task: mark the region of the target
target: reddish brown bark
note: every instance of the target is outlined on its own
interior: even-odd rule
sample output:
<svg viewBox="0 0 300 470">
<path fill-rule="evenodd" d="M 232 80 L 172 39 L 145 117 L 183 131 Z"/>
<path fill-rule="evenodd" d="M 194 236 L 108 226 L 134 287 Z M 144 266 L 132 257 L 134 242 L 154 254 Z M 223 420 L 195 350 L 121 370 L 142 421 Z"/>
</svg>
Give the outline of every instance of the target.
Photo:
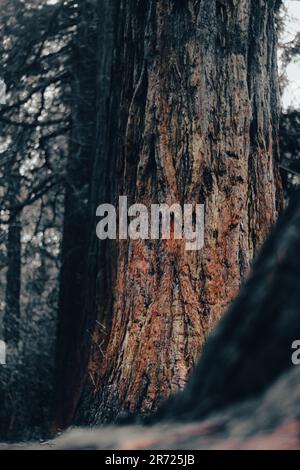
<svg viewBox="0 0 300 470">
<path fill-rule="evenodd" d="M 117 243 L 105 268 L 100 269 L 99 293 L 103 287 L 103 273 L 109 264 L 117 274 L 112 277 L 111 294 L 105 296 L 115 300 L 111 310 L 112 324 L 107 313 L 107 304 L 99 302 L 89 372 L 94 397 L 90 420 L 100 422 L 114 419 L 124 411 L 147 413 L 153 411 L 162 400 L 184 386 L 188 375 L 198 358 L 207 334 L 235 296 L 254 254 L 277 217 L 282 198 L 277 166 L 278 154 L 278 93 L 276 67 L 276 35 L 274 21 L 275 2 L 263 0 L 217 1 L 119 1 L 110 88 L 110 110 L 113 114 L 105 123 L 107 132 L 100 155 L 109 152 L 113 165 L 110 199 L 116 202 L 119 195 L 128 195 L 130 203 L 142 203 L 149 207 L 151 203 L 205 203 L 205 248 L 197 252 L 186 252 L 181 241 L 122 241 Z"/>
</svg>

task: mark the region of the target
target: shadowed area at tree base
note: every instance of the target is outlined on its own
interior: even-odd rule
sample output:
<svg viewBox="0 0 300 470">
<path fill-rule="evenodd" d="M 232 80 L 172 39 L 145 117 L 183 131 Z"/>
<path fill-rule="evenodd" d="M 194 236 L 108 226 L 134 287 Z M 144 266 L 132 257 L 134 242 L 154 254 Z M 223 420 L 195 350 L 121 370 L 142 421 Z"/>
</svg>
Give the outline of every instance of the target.
<svg viewBox="0 0 300 470">
<path fill-rule="evenodd" d="M 293 366 L 291 360 L 293 340 L 300 339 L 300 196 L 298 193 L 267 241 L 254 265 L 252 274 L 242 289 L 239 296 L 208 341 L 199 364 L 184 392 L 168 402 L 154 419 L 161 422 L 150 427 L 138 425 L 109 427 L 90 430 L 71 430 L 58 439 L 45 444 L 43 448 L 54 448 L 151 449 L 247 448 L 300 449 L 300 423 L 298 406 L 300 397 L 300 366 Z"/>
<path fill-rule="evenodd" d="M 78 428 L 67 431 L 59 438 L 40 444 L 33 445 L 27 448 L 40 450 L 79 449 L 107 449 L 130 450 L 153 449 L 184 449 L 188 450 L 203 449 L 243 449 L 300 450 L 300 424 L 298 408 L 300 397 L 300 376 L 298 367 L 294 366 L 291 370 L 282 377 L 261 397 L 235 405 L 201 422 L 185 423 L 165 423 L 147 427 L 139 425 L 125 426 L 112 426 L 103 428 L 89 429 Z M 9 448 L 17 449 L 24 449 L 24 443 Z M 0 449 L 8 448 L 3 444 Z"/>
</svg>

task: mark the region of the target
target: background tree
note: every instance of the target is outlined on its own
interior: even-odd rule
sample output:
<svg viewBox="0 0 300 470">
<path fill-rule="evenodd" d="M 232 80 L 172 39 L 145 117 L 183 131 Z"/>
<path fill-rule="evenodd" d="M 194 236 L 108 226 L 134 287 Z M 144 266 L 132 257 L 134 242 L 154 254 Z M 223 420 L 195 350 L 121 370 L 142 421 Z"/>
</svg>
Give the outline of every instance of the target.
<svg viewBox="0 0 300 470">
<path fill-rule="evenodd" d="M 40 1 L 25 2 L 17 1 L 1 2 L 3 9 L 0 26 L 1 36 L 1 76 L 7 84 L 6 103 L 0 106 L 0 144 L 1 238 L 1 291 L 3 295 L 1 304 L 2 336 L 7 342 L 7 365 L 0 368 L 0 392 L 2 405 L 0 416 L 0 434 L 2 439 L 23 439 L 41 436 L 47 433 L 53 381 L 54 347 L 60 261 L 60 247 L 66 174 L 65 170 L 68 145 L 70 92 L 68 86 L 70 81 L 69 66 L 71 42 L 76 24 L 76 8 L 71 1 L 50 6 Z"/>
<path fill-rule="evenodd" d="M 287 109 L 283 109 L 281 114 L 280 123 L 280 148 L 281 160 L 280 165 L 282 180 L 286 201 L 288 201 L 299 184 L 300 169 L 299 164 L 300 141 L 299 138 L 299 122 L 300 117 L 299 110 L 296 106 L 291 106 Z M 289 84 L 287 73 L 288 66 L 299 60 L 300 46 L 300 32 L 293 34 L 292 39 L 287 40 L 284 32 L 289 31 L 291 19 L 284 4 L 281 7 L 277 16 L 277 23 L 279 34 L 279 48 L 280 80 L 280 90 L 282 95 Z"/>
<path fill-rule="evenodd" d="M 280 141 L 281 161 L 280 165 L 283 185 L 286 197 L 288 200 L 293 194 L 299 185 L 300 177 L 300 112 L 296 109 L 290 109 L 285 111 L 281 114 L 280 125 Z"/>
<path fill-rule="evenodd" d="M 96 123 L 96 37 L 97 33 L 95 7 L 89 2 L 83 1 L 78 5 L 77 18 L 77 26 L 72 43 L 72 51 L 70 56 L 71 70 L 70 92 L 72 98 L 70 104 L 72 128 L 69 146 L 69 152 L 66 168 L 66 188 L 64 210 L 64 221 L 61 256 L 62 262 L 60 277 L 60 290 L 58 312 L 58 321 L 56 347 L 56 361 L 54 411 L 54 416 L 63 416 L 65 412 L 67 416 L 59 426 L 64 428 L 73 416 L 81 391 L 81 385 L 86 372 L 86 359 L 81 342 L 82 336 L 85 332 L 84 321 L 86 298 L 85 286 L 86 282 L 88 251 L 88 242 L 91 228 L 88 208 L 90 183 L 93 177 L 92 173 L 95 143 Z M 89 283 L 95 280 L 88 278 Z"/>
</svg>

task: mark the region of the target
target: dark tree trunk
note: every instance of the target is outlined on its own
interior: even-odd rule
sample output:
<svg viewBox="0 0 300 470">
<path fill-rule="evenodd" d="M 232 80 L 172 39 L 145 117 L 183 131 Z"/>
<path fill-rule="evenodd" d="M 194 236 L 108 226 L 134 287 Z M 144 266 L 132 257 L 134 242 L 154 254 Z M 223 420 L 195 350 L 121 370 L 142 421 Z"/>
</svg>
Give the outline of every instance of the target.
<svg viewBox="0 0 300 470">
<path fill-rule="evenodd" d="M 87 2 L 81 2 L 79 9 L 79 19 L 77 35 L 74 43 L 72 60 L 73 64 L 70 103 L 72 114 L 72 129 L 70 141 L 70 153 L 66 170 L 66 186 L 64 224 L 62 246 L 62 261 L 57 332 L 55 384 L 54 401 L 54 430 L 66 427 L 74 413 L 81 391 L 81 387 L 86 371 L 87 356 L 84 354 L 81 337 L 84 329 L 85 280 L 89 229 L 88 206 L 89 185 L 91 178 L 94 152 L 96 77 L 96 56 L 95 43 L 96 37 L 94 8 Z"/>
<path fill-rule="evenodd" d="M 19 169 L 14 165 L 12 172 L 9 176 L 8 199 L 10 207 L 11 207 L 7 241 L 7 266 L 6 281 L 5 304 L 5 312 L 3 322 L 3 337 L 10 351 L 14 351 L 18 346 L 20 335 L 20 317 L 21 313 L 20 306 L 21 284 L 21 235 L 22 231 L 21 220 L 21 212 L 14 209 L 18 202 L 20 193 L 20 180 Z"/>
</svg>

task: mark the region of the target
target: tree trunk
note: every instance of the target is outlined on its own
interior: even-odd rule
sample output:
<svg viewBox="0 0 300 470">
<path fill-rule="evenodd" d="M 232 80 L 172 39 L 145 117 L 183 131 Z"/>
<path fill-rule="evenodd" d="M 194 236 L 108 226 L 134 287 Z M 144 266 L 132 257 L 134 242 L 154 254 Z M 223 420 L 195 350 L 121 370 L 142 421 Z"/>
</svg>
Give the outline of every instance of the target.
<svg viewBox="0 0 300 470">
<path fill-rule="evenodd" d="M 69 147 L 70 151 L 66 171 L 66 187 L 64 221 L 61 258 L 62 257 L 57 333 L 54 399 L 54 430 L 66 427 L 73 415 L 81 392 L 81 388 L 87 365 L 87 356 L 83 353 L 82 336 L 84 328 L 85 296 L 84 286 L 85 282 L 89 230 L 88 205 L 89 184 L 92 172 L 95 125 L 96 63 L 96 52 L 94 48 L 96 35 L 95 28 L 95 13 L 94 8 L 86 2 L 81 2 L 79 9 L 79 19 L 77 33 L 74 40 L 72 59 L 72 75 L 70 99 L 70 103 L 72 122 L 72 130 Z"/>
<path fill-rule="evenodd" d="M 90 212 L 95 226 L 95 207 L 102 202 L 117 202 L 118 195 L 128 195 L 129 203 L 138 202 L 148 206 L 152 203 L 205 203 L 205 248 L 198 252 L 185 252 L 184 243 L 172 241 L 106 241 L 96 245 L 95 230 L 91 230 L 89 249 L 82 250 L 69 272 L 73 280 L 81 259 L 87 258 L 87 287 L 69 290 L 69 301 L 63 296 L 65 309 L 61 309 L 57 360 L 59 367 L 56 423 L 62 428 L 69 423 L 75 410 L 83 383 L 83 370 L 92 337 L 86 385 L 77 417 L 82 421 L 96 422 L 113 420 L 125 411 L 147 413 L 156 409 L 160 402 L 183 386 L 200 353 L 208 333 L 235 295 L 254 255 L 281 208 L 282 198 L 277 166 L 278 154 L 278 93 L 276 67 L 276 35 L 274 23 L 275 2 L 215 2 L 117 1 L 112 5 L 103 0 L 99 4 L 98 64 L 97 79 L 97 139 L 90 194 Z M 74 359 L 79 374 L 71 381 L 66 370 Z M 82 229 L 82 220 L 77 218 L 66 240 Z M 83 297 L 76 308 L 71 308 L 78 294 Z M 72 337 L 72 344 L 62 345 L 66 336 Z M 71 349 L 69 360 L 65 364 L 65 352 Z"/>
<path fill-rule="evenodd" d="M 17 350 L 20 338 L 20 317 L 21 313 L 20 308 L 21 280 L 21 234 L 22 230 L 21 221 L 21 212 L 10 210 L 10 220 L 8 229 L 7 246 L 7 266 L 6 281 L 5 304 L 5 313 L 3 321 L 3 336 L 10 352 Z M 15 206 L 20 194 L 20 177 L 17 167 L 10 176 L 8 192 L 8 197 L 11 207 Z"/>
<path fill-rule="evenodd" d="M 111 117 L 104 124 L 107 129 L 101 152 L 103 159 L 108 151 L 115 171 L 113 183 L 108 177 L 107 194 L 117 204 L 118 195 L 128 195 L 129 204 L 136 202 L 149 206 L 154 203 L 205 203 L 205 245 L 202 251 L 186 252 L 183 242 L 172 240 L 118 241 L 107 263 L 111 266 L 111 295 L 101 293 L 104 280 L 98 279 L 98 305 L 89 370 L 90 384 L 87 388 L 95 393 L 81 406 L 93 423 L 113 420 L 124 413 L 149 413 L 156 409 L 160 402 L 183 387 L 198 358 L 208 333 L 236 294 L 253 257 L 281 208 L 282 198 L 278 167 L 278 91 L 276 61 L 275 1 L 258 0 L 222 1 L 133 1 L 119 1 L 115 23 L 115 44 L 110 48 L 113 60 L 109 101 Z M 107 304 L 102 301 L 110 297 L 112 322 L 107 316 Z"/>
</svg>

